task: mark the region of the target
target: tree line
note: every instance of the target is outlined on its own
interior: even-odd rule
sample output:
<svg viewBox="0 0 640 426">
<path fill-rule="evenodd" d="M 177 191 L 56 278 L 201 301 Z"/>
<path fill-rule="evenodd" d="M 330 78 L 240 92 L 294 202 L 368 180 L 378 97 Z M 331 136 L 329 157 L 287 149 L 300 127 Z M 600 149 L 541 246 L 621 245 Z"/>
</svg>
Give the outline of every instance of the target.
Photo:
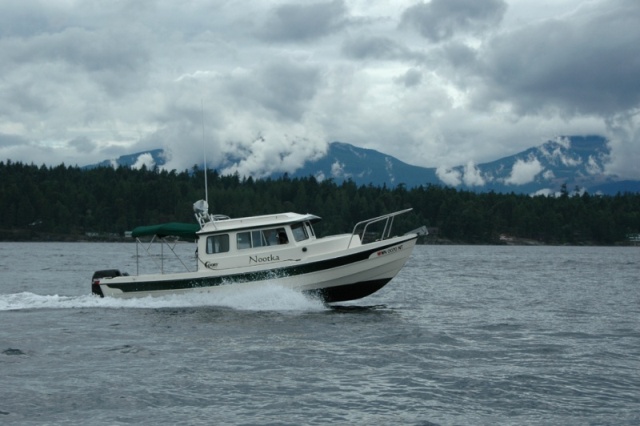
<svg viewBox="0 0 640 426">
<path fill-rule="evenodd" d="M 409 189 L 401 184 L 396 187 L 358 186 L 352 181 L 337 183 L 332 180 L 317 181 L 314 177 L 265 179 L 242 178 L 237 175 L 221 176 L 216 170 L 207 170 L 209 211 L 235 217 L 291 211 L 316 214 L 324 219 L 315 227 L 319 235 L 349 232 L 358 221 L 412 206 L 413 211 L 396 219 L 394 229 L 406 231 L 425 225 L 431 230 L 430 241 L 481 244 L 496 244 L 512 238 L 533 240 L 547 244 L 584 244 L 607 245 L 623 243 L 629 240 L 629 235 L 640 233 L 640 193 L 627 193 L 610 196 L 571 193 L 564 187 L 560 197 L 532 196 L 519 194 L 477 193 L 436 185 L 427 185 Z M 121 235 L 137 226 L 169 222 L 194 222 L 192 203 L 204 197 L 204 170 L 195 167 L 191 170 L 178 171 L 102 167 L 88 170 L 62 164 L 54 167 L 30 165 L 8 160 L 0 163 L 0 239 L 82 238 L 88 235 Z"/>
</svg>

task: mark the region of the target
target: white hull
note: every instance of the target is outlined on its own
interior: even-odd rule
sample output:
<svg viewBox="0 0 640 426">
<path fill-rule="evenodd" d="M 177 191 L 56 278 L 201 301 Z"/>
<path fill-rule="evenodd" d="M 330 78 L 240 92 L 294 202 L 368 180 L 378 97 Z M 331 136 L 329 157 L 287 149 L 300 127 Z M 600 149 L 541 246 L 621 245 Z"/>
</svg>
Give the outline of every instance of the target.
<svg viewBox="0 0 640 426">
<path fill-rule="evenodd" d="M 101 278 L 93 283 L 93 292 L 105 296 L 121 298 L 143 297 L 206 292 L 215 293 L 235 292 L 242 288 L 247 289 L 274 284 L 317 296 L 328 302 L 334 302 L 357 299 L 367 296 L 378 290 L 393 278 L 401 269 L 409 257 L 416 243 L 417 235 L 412 234 L 354 247 L 341 251 L 339 255 L 326 253 L 315 256 L 308 255 L 301 259 L 273 262 L 256 266 L 229 270 L 212 270 L 206 269 L 195 272 L 133 276 L 118 276 L 110 278 Z"/>
</svg>

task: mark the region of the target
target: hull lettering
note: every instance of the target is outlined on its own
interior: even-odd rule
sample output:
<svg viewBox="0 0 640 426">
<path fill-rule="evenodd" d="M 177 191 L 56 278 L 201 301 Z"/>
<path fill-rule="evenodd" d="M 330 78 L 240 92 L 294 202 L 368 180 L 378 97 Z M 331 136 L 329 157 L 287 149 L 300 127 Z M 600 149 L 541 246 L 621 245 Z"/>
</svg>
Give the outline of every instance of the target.
<svg viewBox="0 0 640 426">
<path fill-rule="evenodd" d="M 377 252 L 377 256 L 382 256 L 394 253 L 398 251 L 402 250 L 403 246 L 401 245 L 393 247 L 387 249 L 381 250 Z"/>
<path fill-rule="evenodd" d="M 270 255 L 261 257 L 259 256 L 250 256 L 249 259 L 250 259 L 249 263 L 265 263 L 278 261 L 280 260 L 279 256 L 270 254 L 272 255 Z"/>
</svg>

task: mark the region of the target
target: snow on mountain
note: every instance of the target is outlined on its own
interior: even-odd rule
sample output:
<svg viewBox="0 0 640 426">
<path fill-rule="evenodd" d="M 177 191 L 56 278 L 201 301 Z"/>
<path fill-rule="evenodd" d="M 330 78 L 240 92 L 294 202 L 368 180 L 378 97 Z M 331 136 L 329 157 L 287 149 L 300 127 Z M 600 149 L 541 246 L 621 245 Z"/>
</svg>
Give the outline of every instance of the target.
<svg viewBox="0 0 640 426">
<path fill-rule="evenodd" d="M 446 185 L 473 191 L 484 191 L 551 194 L 560 192 L 563 186 L 572 192 L 575 188 L 592 192 L 592 188 L 599 188 L 593 192 L 614 193 L 618 191 L 615 176 L 606 175 L 604 171 L 610 152 L 606 139 L 599 136 L 567 136 L 550 140 L 539 146 L 530 148 L 520 153 L 491 162 L 477 165 L 472 162 L 452 168 L 424 168 L 407 164 L 395 158 L 373 150 L 364 149 L 340 142 L 331 143 L 327 156 L 307 164 L 289 176 L 313 176 L 333 179 L 339 182 L 350 179 L 359 185 L 368 185 L 393 187 L 402 183 L 408 188 L 422 185 L 435 184 Z M 624 188 L 633 188 L 633 184 L 628 183 Z"/>
</svg>

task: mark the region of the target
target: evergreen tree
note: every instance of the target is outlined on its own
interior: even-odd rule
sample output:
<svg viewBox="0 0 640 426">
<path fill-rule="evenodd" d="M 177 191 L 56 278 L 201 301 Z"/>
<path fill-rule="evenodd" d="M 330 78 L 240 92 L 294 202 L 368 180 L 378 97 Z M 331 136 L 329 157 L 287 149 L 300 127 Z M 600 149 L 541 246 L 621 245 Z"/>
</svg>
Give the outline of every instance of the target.
<svg viewBox="0 0 640 426">
<path fill-rule="evenodd" d="M 640 194 L 630 193 L 606 196 L 569 192 L 565 184 L 559 198 L 513 194 L 476 193 L 435 185 L 407 189 L 402 183 L 391 189 L 386 187 L 358 186 L 351 180 L 338 184 L 330 179 L 319 181 L 313 177 L 269 179 L 240 178 L 238 174 L 222 177 L 216 170 L 207 170 L 210 211 L 233 217 L 291 211 L 316 214 L 324 219 L 317 227 L 319 236 L 350 231 L 358 221 L 411 207 L 413 212 L 398 217 L 394 227 L 398 232 L 427 225 L 438 231 L 438 237 L 444 240 L 466 243 L 496 243 L 503 234 L 511 237 L 532 239 L 551 244 L 617 244 L 625 241 L 628 234 L 640 233 Z M 196 167 L 180 172 L 155 169 L 101 168 L 86 170 L 61 164 L 55 167 L 29 165 L 8 161 L 0 163 L 0 238 L 14 238 L 15 233 L 35 238 L 54 233 L 79 236 L 87 233 L 120 234 L 137 226 L 170 221 L 193 222 L 192 203 L 204 197 L 204 171 Z"/>
</svg>

